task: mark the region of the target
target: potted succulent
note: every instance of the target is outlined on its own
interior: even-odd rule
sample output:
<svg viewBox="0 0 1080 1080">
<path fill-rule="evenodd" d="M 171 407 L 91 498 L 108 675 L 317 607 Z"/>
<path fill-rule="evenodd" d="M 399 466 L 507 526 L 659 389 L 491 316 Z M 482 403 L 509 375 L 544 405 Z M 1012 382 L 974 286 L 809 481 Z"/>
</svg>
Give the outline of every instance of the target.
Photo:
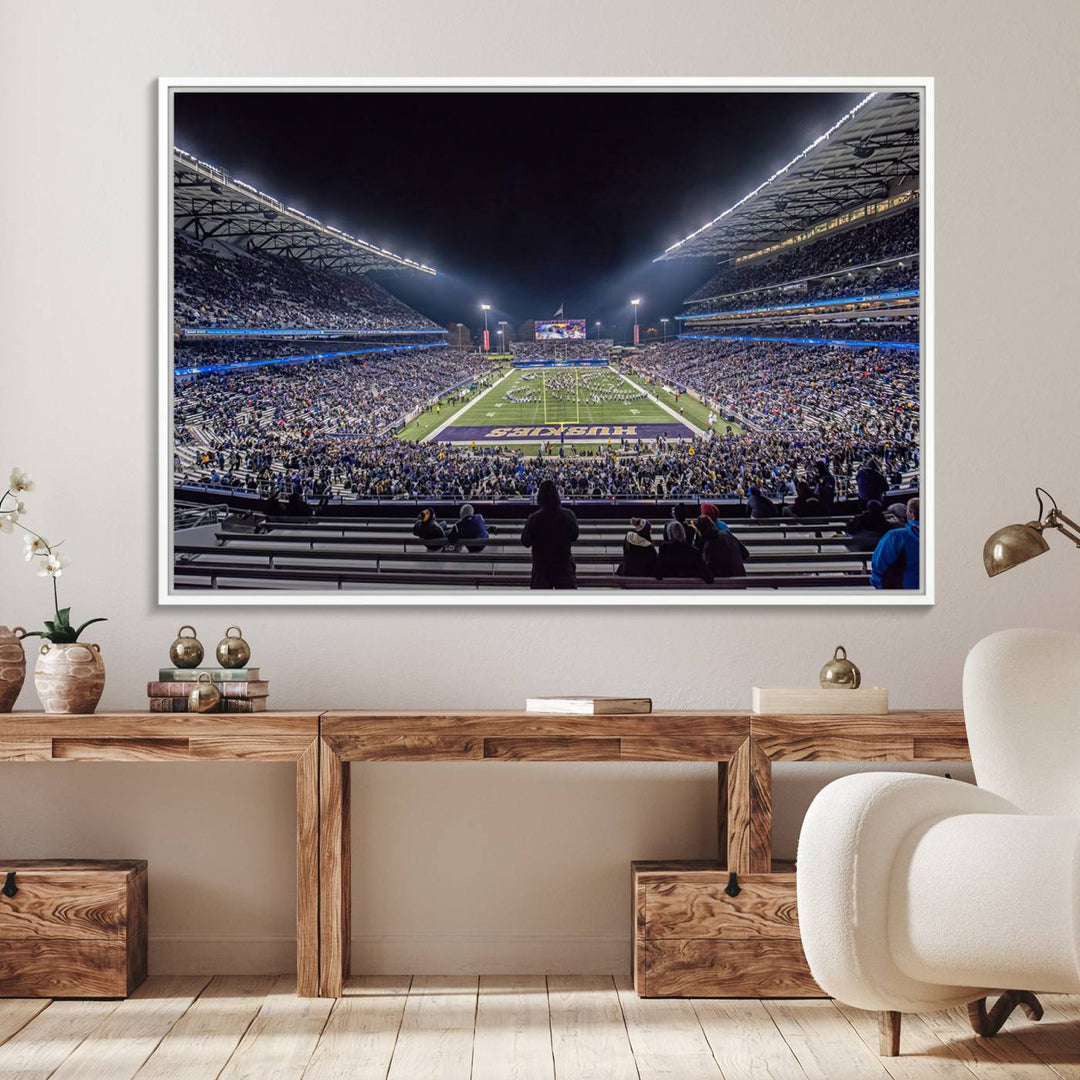
<svg viewBox="0 0 1080 1080">
<path fill-rule="evenodd" d="M 54 604 L 54 618 L 44 621 L 44 630 L 27 632 L 24 636 L 44 638 L 34 669 L 35 683 L 43 708 L 48 713 L 93 713 L 104 689 L 105 670 L 98 645 L 80 642 L 80 635 L 89 625 L 106 620 L 100 616 L 73 627 L 70 617 L 70 608 L 60 608 L 57 582 L 70 561 L 58 550 L 62 542 L 50 543 L 40 534 L 26 526 L 21 519 L 27 510 L 20 496 L 34 489 L 30 475 L 15 467 L 10 475 L 8 488 L 0 498 L 0 533 L 11 533 L 16 527 L 24 533 L 24 555 L 26 561 L 36 563 L 38 576 L 51 579 Z"/>
</svg>

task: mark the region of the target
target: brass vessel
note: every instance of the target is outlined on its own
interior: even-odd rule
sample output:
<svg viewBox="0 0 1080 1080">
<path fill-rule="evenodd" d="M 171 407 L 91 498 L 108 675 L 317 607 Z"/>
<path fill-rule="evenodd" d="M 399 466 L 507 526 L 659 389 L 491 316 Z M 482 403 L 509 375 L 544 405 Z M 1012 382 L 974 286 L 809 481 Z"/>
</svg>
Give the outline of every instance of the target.
<svg viewBox="0 0 1080 1080">
<path fill-rule="evenodd" d="M 224 668 L 243 668 L 251 657 L 251 650 L 247 642 L 243 639 L 241 629 L 237 626 L 229 626 L 225 633 L 225 637 L 217 644 L 216 655 L 220 666 Z M 231 636 L 233 631 L 237 632 L 235 636 Z"/>
<path fill-rule="evenodd" d="M 188 694 L 188 711 L 198 713 L 204 713 L 212 711 L 217 708 L 221 700 L 221 695 L 208 672 L 200 672 L 195 685 Z"/>
<path fill-rule="evenodd" d="M 861 673 L 858 667 L 847 658 L 846 648 L 840 645 L 835 648 L 833 658 L 824 665 L 820 673 L 820 683 L 823 688 L 852 689 L 860 688 L 861 680 Z"/>
<path fill-rule="evenodd" d="M 179 628 L 177 635 L 169 650 L 169 655 L 175 667 L 182 668 L 195 668 L 201 663 L 204 657 L 204 647 L 197 638 L 195 627 L 188 625 L 184 625 Z M 184 635 L 184 630 L 191 631 L 189 636 Z"/>
</svg>

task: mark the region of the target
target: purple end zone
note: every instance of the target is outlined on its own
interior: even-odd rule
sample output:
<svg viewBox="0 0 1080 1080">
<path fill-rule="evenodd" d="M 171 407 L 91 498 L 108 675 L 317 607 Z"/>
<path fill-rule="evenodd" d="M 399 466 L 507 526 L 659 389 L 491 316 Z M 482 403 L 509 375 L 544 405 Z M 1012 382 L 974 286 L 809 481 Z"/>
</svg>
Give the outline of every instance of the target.
<svg viewBox="0 0 1080 1080">
<path fill-rule="evenodd" d="M 665 423 L 617 424 L 582 424 L 518 426 L 450 426 L 434 436 L 432 441 L 461 442 L 476 442 L 480 444 L 490 444 L 540 440 L 559 441 L 565 431 L 565 442 L 629 438 L 654 439 L 661 435 L 670 438 L 691 438 L 693 433 L 680 422 Z"/>
</svg>

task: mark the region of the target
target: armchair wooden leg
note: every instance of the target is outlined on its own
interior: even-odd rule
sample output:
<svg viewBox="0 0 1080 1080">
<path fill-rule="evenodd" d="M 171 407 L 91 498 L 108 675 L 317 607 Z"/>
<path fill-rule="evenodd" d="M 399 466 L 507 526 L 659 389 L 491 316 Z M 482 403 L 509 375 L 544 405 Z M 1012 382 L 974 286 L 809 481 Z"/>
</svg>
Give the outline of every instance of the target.
<svg viewBox="0 0 1080 1080">
<path fill-rule="evenodd" d="M 879 1052 L 881 1056 L 894 1057 L 900 1055 L 900 1039 L 902 1020 L 902 1014 L 897 1011 L 880 1011 L 879 1016 Z"/>
<path fill-rule="evenodd" d="M 1043 1009 L 1035 994 L 1028 991 L 1010 990 L 1003 992 L 988 1013 L 985 998 L 969 1003 L 968 1014 L 974 1032 L 983 1037 L 994 1037 L 1014 1010 L 1018 1007 L 1022 1008 L 1030 1020 L 1037 1021 L 1043 1017 Z"/>
</svg>

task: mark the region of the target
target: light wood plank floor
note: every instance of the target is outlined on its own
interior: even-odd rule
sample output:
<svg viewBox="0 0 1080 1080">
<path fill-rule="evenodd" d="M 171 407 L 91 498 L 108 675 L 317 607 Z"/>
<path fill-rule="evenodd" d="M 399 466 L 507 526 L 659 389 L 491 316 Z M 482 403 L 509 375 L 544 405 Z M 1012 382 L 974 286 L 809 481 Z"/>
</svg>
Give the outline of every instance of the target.
<svg viewBox="0 0 1080 1080">
<path fill-rule="evenodd" d="M 972 1035 L 961 1010 L 904 1019 L 901 1058 L 878 1058 L 876 1017 L 827 1000 L 641 1000 L 625 976 L 418 976 L 353 978 L 341 1000 L 297 999 L 292 976 L 153 977 L 124 1002 L 0 1000 L 0 1080 L 470 1080 L 937 1080 L 1080 1080 L 1080 997 L 1044 995 L 1045 1019 L 1036 1025 L 1017 1012 L 997 1039 L 981 1041 Z"/>
</svg>

